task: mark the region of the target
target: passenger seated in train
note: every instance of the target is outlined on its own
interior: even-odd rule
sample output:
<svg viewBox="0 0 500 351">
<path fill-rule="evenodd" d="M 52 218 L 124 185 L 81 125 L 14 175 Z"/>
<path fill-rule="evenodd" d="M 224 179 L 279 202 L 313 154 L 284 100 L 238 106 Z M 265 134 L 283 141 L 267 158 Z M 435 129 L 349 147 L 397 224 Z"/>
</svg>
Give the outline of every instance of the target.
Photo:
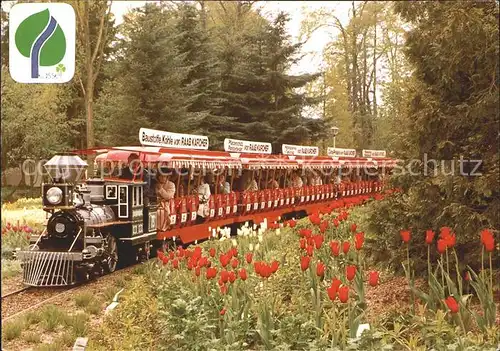
<svg viewBox="0 0 500 351">
<path fill-rule="evenodd" d="M 267 188 L 270 189 L 275 189 L 279 188 L 279 186 L 278 182 L 275 178 L 271 176 L 271 177 L 268 182 Z"/>
<path fill-rule="evenodd" d="M 158 230 L 163 231 L 167 230 L 170 223 L 170 213 L 169 200 L 173 199 L 175 195 L 175 184 L 169 179 L 172 173 L 170 170 L 166 171 L 160 170 L 157 175 L 157 179 L 156 190 L 158 206 Z"/>
<path fill-rule="evenodd" d="M 226 173 L 224 170 L 218 177 L 218 189 L 217 189 L 219 194 L 228 194 L 231 192 L 230 185 L 230 184 L 227 179 Z"/>
<path fill-rule="evenodd" d="M 294 171 L 296 172 L 293 172 L 291 180 L 291 186 L 296 188 L 304 186 L 303 185 L 303 181 L 299 174 L 299 171 Z"/>
<path fill-rule="evenodd" d="M 247 183 L 245 187 L 245 192 L 252 192 L 260 190 L 253 174 L 251 174 L 247 181 Z"/>
<path fill-rule="evenodd" d="M 209 215 L 210 211 L 209 205 L 209 201 L 211 194 L 209 183 L 210 178 L 208 174 L 200 178 L 200 184 L 196 192 L 199 198 L 199 205 L 197 213 L 197 224 L 204 222 Z"/>
<path fill-rule="evenodd" d="M 315 185 L 314 186 L 318 185 L 322 185 L 323 183 L 321 176 L 319 173 L 319 171 L 315 172 L 313 172 L 313 175 L 311 179 L 311 185 Z"/>
</svg>

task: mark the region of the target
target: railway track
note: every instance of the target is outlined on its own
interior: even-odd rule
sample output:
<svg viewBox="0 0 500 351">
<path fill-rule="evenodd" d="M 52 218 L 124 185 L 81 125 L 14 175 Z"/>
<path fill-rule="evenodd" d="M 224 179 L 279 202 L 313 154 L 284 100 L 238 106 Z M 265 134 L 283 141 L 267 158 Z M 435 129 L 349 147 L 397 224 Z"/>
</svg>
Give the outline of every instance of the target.
<svg viewBox="0 0 500 351">
<path fill-rule="evenodd" d="M 134 268 L 137 264 L 135 264 L 118 270 L 112 273 L 97 277 L 87 282 L 68 287 L 46 288 L 25 287 L 5 294 L 1 297 L 2 309 L 1 308 L 2 323 L 19 316 L 25 313 L 39 308 L 49 303 L 59 301 L 67 295 L 87 288 L 92 288 L 97 285 L 120 274 L 125 274 Z M 149 260 L 138 264 L 144 264 L 153 259 Z"/>
<path fill-rule="evenodd" d="M 25 291 L 29 289 L 29 287 L 25 287 L 20 289 L 19 289 L 5 294 L 1 296 L 2 301 L 6 298 L 13 295 L 16 295 Z"/>
</svg>

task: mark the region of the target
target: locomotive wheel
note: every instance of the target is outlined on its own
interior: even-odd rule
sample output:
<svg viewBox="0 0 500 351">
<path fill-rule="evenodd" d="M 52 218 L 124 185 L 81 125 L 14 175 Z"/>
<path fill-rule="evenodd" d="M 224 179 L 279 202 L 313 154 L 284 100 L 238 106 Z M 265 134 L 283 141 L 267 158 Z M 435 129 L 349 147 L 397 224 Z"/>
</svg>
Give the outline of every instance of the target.
<svg viewBox="0 0 500 351">
<path fill-rule="evenodd" d="M 108 234 L 107 241 L 107 246 L 106 251 L 107 257 L 104 266 L 106 273 L 111 273 L 115 271 L 117 266 L 118 260 L 118 247 L 117 242 L 114 236 L 110 234 Z"/>
</svg>

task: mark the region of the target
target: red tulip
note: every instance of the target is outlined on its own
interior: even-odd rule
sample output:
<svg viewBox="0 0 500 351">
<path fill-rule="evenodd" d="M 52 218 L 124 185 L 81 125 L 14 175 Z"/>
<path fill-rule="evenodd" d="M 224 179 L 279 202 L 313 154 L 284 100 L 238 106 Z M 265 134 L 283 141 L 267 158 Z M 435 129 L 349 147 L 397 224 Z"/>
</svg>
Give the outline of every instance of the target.
<svg viewBox="0 0 500 351">
<path fill-rule="evenodd" d="M 195 274 L 198 278 L 199 277 L 201 273 L 201 269 L 200 267 L 196 267 L 195 270 Z"/>
<path fill-rule="evenodd" d="M 339 225 L 339 221 L 336 217 L 334 220 L 333 218 L 333 223 L 335 227 L 338 227 Z"/>
<path fill-rule="evenodd" d="M 168 264 L 169 260 L 170 259 L 166 256 L 163 256 L 161 259 L 164 265 Z"/>
<path fill-rule="evenodd" d="M 312 256 L 313 254 L 314 246 L 310 245 L 312 246 L 308 246 L 306 249 L 306 253 L 307 251 L 308 256 Z"/>
<path fill-rule="evenodd" d="M 172 262 L 172 264 L 173 268 L 177 269 L 179 266 L 179 261 L 176 259 L 175 258 Z"/>
<path fill-rule="evenodd" d="M 288 223 L 289 227 L 290 225 L 290 228 L 294 228 L 296 225 L 296 221 L 292 219 L 293 220 L 289 220 Z"/>
<path fill-rule="evenodd" d="M 308 238 L 312 236 L 312 230 L 310 229 L 306 229 L 304 228 L 299 231 L 299 235 L 303 237 Z"/>
<path fill-rule="evenodd" d="M 350 242 L 348 241 L 344 241 L 342 247 L 344 254 L 347 254 L 349 252 L 350 246 Z"/>
<path fill-rule="evenodd" d="M 209 251 L 209 253 L 211 257 L 215 257 L 216 253 L 216 249 L 214 248 L 210 248 Z"/>
<path fill-rule="evenodd" d="M 451 234 L 451 228 L 449 227 L 442 227 L 440 230 L 440 238 L 444 239 L 445 238 Z"/>
<path fill-rule="evenodd" d="M 327 290 L 328 295 L 331 301 L 334 301 L 336 298 L 337 293 L 338 289 L 339 288 L 335 288 L 332 286 L 330 286 Z"/>
<path fill-rule="evenodd" d="M 328 226 L 328 222 L 329 221 L 325 220 L 321 223 L 320 228 L 320 232 L 323 233 L 327 230 Z"/>
<path fill-rule="evenodd" d="M 356 266 L 352 265 L 348 265 L 350 266 L 346 266 L 346 276 L 349 281 L 352 281 L 354 278 L 356 274 L 356 270 L 357 270 Z"/>
<path fill-rule="evenodd" d="M 310 222 L 315 225 L 320 225 L 321 221 L 320 216 L 319 218 L 319 213 L 316 212 L 312 214 L 309 217 Z"/>
<path fill-rule="evenodd" d="M 301 263 L 300 263 L 302 271 L 308 270 L 310 262 L 310 257 L 308 256 L 302 256 L 301 259 Z"/>
<path fill-rule="evenodd" d="M 222 272 L 221 270 L 220 278 L 223 283 L 227 283 L 229 279 L 229 272 L 225 270 L 223 270 Z"/>
<path fill-rule="evenodd" d="M 347 286 L 343 286 L 338 289 L 338 293 L 339 299 L 342 303 L 346 303 L 348 301 L 349 295 L 349 287 Z"/>
<path fill-rule="evenodd" d="M 495 246 L 495 242 L 493 234 L 490 230 L 486 229 L 482 231 L 481 232 L 481 241 L 484 247 L 484 248 L 487 252 L 491 252 L 494 250 Z"/>
<path fill-rule="evenodd" d="M 362 232 L 360 232 L 355 235 L 355 249 L 359 251 L 363 247 L 364 241 L 364 233 Z"/>
<path fill-rule="evenodd" d="M 247 253 L 246 256 L 246 261 L 249 265 L 251 263 L 253 258 L 253 254 L 250 252 L 251 253 Z"/>
<path fill-rule="evenodd" d="M 220 254 L 219 260 L 220 258 L 220 262 L 223 267 L 226 267 L 229 263 L 231 258 L 230 257 L 230 256 L 223 254 L 221 256 Z"/>
<path fill-rule="evenodd" d="M 222 294 L 227 294 L 228 290 L 228 288 L 225 284 L 221 284 L 223 285 L 220 285 L 220 290 Z"/>
<path fill-rule="evenodd" d="M 437 249 L 440 254 L 443 254 L 447 249 L 447 242 L 443 239 L 439 239 L 437 242 Z"/>
<path fill-rule="evenodd" d="M 325 264 L 321 263 L 323 262 L 318 262 L 316 266 L 316 272 L 317 276 L 322 277 L 324 276 L 325 270 Z"/>
<path fill-rule="evenodd" d="M 323 235 L 319 234 L 317 235 L 315 235 L 313 239 L 314 241 L 315 248 L 318 249 L 321 247 L 323 242 L 324 242 L 324 238 Z"/>
<path fill-rule="evenodd" d="M 459 310 L 459 305 L 453 296 L 448 296 L 444 301 L 452 314 L 457 313 Z"/>
<path fill-rule="evenodd" d="M 175 253 L 172 251 L 169 252 L 169 257 L 171 260 L 175 258 Z"/>
<path fill-rule="evenodd" d="M 329 245 L 331 249 L 332 255 L 337 256 L 339 255 L 339 243 L 336 241 L 331 241 Z"/>
<path fill-rule="evenodd" d="M 231 262 L 231 265 L 233 269 L 236 269 L 238 266 L 239 262 L 238 260 L 234 258 Z"/>
<path fill-rule="evenodd" d="M 228 272 L 228 279 L 230 283 L 234 283 L 234 282 L 236 279 L 236 275 L 233 271 L 229 271 L 231 272 Z"/>
<path fill-rule="evenodd" d="M 464 279 L 466 281 L 470 281 L 470 277 L 469 272 L 465 272 Z"/>
<path fill-rule="evenodd" d="M 217 275 L 217 269 L 213 267 L 209 267 L 211 268 L 207 268 L 206 273 L 206 278 L 209 279 L 215 278 Z"/>
<path fill-rule="evenodd" d="M 328 295 L 330 299 L 330 300 L 334 301 L 336 297 L 338 290 L 341 284 L 341 282 L 339 279 L 333 278 L 330 286 L 327 290 Z"/>
<path fill-rule="evenodd" d="M 245 269 L 243 267 L 242 269 L 240 269 L 239 274 L 240 280 L 241 278 L 244 282 L 247 278 L 247 273 Z"/>
<path fill-rule="evenodd" d="M 357 225 L 354 223 L 352 223 L 350 228 L 352 232 L 355 232 L 357 228 Z"/>
<path fill-rule="evenodd" d="M 403 242 L 408 243 L 410 240 L 411 234 L 409 230 L 403 230 L 405 231 L 401 231 L 400 234 Z"/>
<path fill-rule="evenodd" d="M 261 270 L 262 266 L 262 262 L 258 261 L 257 261 L 255 262 L 254 263 L 254 270 L 256 274 L 260 275 Z"/>
<path fill-rule="evenodd" d="M 426 235 L 425 240 L 426 244 L 430 245 L 431 244 L 432 244 L 435 234 L 435 232 L 429 229 L 429 230 L 426 231 Z"/>
<path fill-rule="evenodd" d="M 220 311 L 220 315 L 223 316 L 225 315 L 226 311 L 226 309 L 224 308 Z"/>
<path fill-rule="evenodd" d="M 302 249 L 305 249 L 306 247 L 306 243 L 307 243 L 305 238 L 301 238 L 299 241 L 301 250 Z"/>
<path fill-rule="evenodd" d="M 379 272 L 375 271 L 373 271 L 369 273 L 369 285 L 373 287 L 377 285 L 378 284 L 379 276 Z"/>
</svg>

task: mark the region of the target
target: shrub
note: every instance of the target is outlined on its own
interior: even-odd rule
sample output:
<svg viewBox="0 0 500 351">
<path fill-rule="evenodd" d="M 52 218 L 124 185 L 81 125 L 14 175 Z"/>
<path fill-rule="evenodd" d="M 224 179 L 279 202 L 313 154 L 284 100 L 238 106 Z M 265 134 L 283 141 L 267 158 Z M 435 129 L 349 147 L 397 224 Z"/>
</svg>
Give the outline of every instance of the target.
<svg viewBox="0 0 500 351">
<path fill-rule="evenodd" d="M 2 324 L 2 336 L 4 341 L 9 341 L 18 338 L 21 334 L 24 328 L 25 328 L 25 324 L 23 319 L 15 319 L 17 320 L 9 321 L 7 322 Z"/>
<path fill-rule="evenodd" d="M 49 305 L 44 307 L 41 313 L 41 322 L 44 330 L 49 331 L 55 331 L 56 327 L 64 323 L 67 317 L 66 312 L 54 305 Z"/>
<path fill-rule="evenodd" d="M 30 343 L 37 344 L 41 343 L 41 337 L 39 333 L 35 332 L 28 332 L 24 334 L 23 338 L 26 342 Z"/>
<path fill-rule="evenodd" d="M 75 303 L 77 307 L 87 307 L 89 304 L 94 303 L 95 303 L 95 299 L 93 293 L 89 292 L 84 292 L 77 294 L 75 297 Z"/>
</svg>

